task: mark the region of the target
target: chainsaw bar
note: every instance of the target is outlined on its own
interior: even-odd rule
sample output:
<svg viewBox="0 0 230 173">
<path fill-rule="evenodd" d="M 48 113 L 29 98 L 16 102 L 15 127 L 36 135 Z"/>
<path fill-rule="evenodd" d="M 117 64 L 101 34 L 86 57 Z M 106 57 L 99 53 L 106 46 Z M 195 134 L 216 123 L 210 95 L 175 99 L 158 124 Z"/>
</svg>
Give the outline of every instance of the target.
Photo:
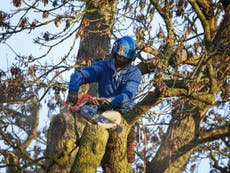
<svg viewBox="0 0 230 173">
<path fill-rule="evenodd" d="M 121 115 L 118 111 L 110 110 L 106 111 L 102 113 L 98 113 L 98 104 L 97 106 L 94 102 L 96 101 L 90 95 L 84 94 L 78 101 L 78 103 L 72 106 L 69 106 L 66 101 L 64 104 L 69 108 L 71 112 L 75 112 L 77 116 L 78 116 L 85 119 L 91 123 L 93 124 L 97 124 L 102 127 L 106 129 L 111 129 L 109 128 L 117 127 L 117 131 L 119 134 L 122 130 L 122 127 L 119 125 L 121 121 Z"/>
<path fill-rule="evenodd" d="M 80 116 L 86 119 L 92 123 L 94 124 L 98 124 L 98 125 L 103 127 L 107 129 L 117 126 L 118 127 L 121 120 L 121 116 L 119 112 L 115 111 L 106 111 L 101 114 L 98 114 L 98 106 L 94 105 L 84 105 L 86 106 L 82 106 L 80 110 Z M 121 127 L 118 128 L 120 128 L 119 130 L 120 132 Z"/>
</svg>

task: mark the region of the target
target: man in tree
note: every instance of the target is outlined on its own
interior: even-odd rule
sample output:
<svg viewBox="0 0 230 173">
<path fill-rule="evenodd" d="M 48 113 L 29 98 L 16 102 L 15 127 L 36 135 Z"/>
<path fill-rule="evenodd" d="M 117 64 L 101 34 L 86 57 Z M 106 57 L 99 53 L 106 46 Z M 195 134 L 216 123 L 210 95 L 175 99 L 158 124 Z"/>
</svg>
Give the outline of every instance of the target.
<svg viewBox="0 0 230 173">
<path fill-rule="evenodd" d="M 106 101 L 100 105 L 99 109 L 106 110 L 115 109 L 121 112 L 121 114 L 124 113 L 122 110 L 130 110 L 134 105 L 133 100 L 138 90 L 139 85 L 141 81 L 141 73 L 139 69 L 130 63 L 135 60 L 135 53 L 136 49 L 135 42 L 132 38 L 128 36 L 124 36 L 116 41 L 113 46 L 112 51 L 110 57 L 105 60 L 99 61 L 95 63 L 90 66 L 75 71 L 71 76 L 69 87 L 69 91 L 67 99 L 68 104 L 75 105 L 77 100 L 79 87 L 84 84 L 88 83 L 97 82 L 98 84 L 98 91 L 99 97 L 103 97 Z M 133 132 L 130 132 L 128 139 L 128 149 L 127 153 L 129 162 L 133 162 L 135 157 L 133 149 L 134 148 L 133 141 L 135 139 L 129 139 L 134 137 Z"/>
</svg>

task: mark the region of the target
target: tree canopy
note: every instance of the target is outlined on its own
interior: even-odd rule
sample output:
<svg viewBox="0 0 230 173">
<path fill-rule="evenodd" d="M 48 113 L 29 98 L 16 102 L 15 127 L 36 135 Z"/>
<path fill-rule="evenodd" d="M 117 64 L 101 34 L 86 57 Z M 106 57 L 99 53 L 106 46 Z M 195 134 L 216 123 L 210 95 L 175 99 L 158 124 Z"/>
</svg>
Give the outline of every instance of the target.
<svg viewBox="0 0 230 173">
<path fill-rule="evenodd" d="M 8 8 L 0 7 L 0 41 L 1 47 L 8 48 L 1 51 L 14 57 L 1 57 L 1 59 L 14 59 L 9 67 L 0 69 L 0 149 L 1 157 L 0 168 L 12 172 L 96 172 L 99 168 L 106 172 L 144 172 L 148 173 L 153 172 L 161 173 L 174 172 L 198 172 L 199 164 L 203 159 L 208 160 L 210 167 L 209 172 L 229 172 L 229 138 L 230 132 L 229 128 L 230 104 L 229 100 L 230 82 L 230 4 L 228 0 L 135 0 L 122 1 L 108 0 L 14 0 L 10 2 L 3 2 Z M 71 70 L 78 69 L 91 63 L 109 57 L 112 41 L 124 35 L 131 35 L 137 42 L 136 64 L 144 76 L 138 93 L 135 100 L 137 103 L 133 110 L 123 115 L 121 125 L 123 129 L 122 133 L 118 133 L 114 130 L 106 130 L 96 125 L 88 124 L 80 119 L 76 122 L 69 111 L 63 106 Z M 134 125 L 137 131 L 136 146 L 136 160 L 134 164 L 127 163 L 126 155 L 127 135 Z M 76 145 L 76 128 L 80 129 L 81 135 L 80 143 Z M 48 126 L 43 121 L 44 116 L 50 116 L 50 122 Z M 24 40 L 30 40 L 29 44 L 25 45 Z"/>
</svg>

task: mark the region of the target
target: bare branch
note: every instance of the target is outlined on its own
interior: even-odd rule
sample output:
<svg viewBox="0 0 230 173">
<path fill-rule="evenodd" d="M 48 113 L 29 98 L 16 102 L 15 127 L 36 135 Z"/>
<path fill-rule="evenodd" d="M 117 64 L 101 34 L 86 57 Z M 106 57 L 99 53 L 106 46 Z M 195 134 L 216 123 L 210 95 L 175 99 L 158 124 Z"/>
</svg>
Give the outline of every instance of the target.
<svg viewBox="0 0 230 173">
<path fill-rule="evenodd" d="M 227 123 L 221 126 L 216 127 L 206 131 L 200 131 L 199 138 L 197 142 L 195 143 L 199 144 L 212 141 L 223 138 L 223 137 L 228 136 L 230 135 L 230 125 L 227 121 Z"/>
<path fill-rule="evenodd" d="M 210 43 L 211 41 L 211 31 L 210 26 L 207 19 L 201 9 L 196 0 L 189 0 L 189 1 L 193 7 L 193 8 L 196 12 L 199 18 L 200 19 L 204 29 L 205 33 L 204 32 L 205 38 L 207 43 Z M 207 3 L 201 3 L 205 6 L 207 6 Z M 200 0 L 199 2 L 201 2 Z M 203 0 L 202 2 L 204 2 Z"/>
</svg>

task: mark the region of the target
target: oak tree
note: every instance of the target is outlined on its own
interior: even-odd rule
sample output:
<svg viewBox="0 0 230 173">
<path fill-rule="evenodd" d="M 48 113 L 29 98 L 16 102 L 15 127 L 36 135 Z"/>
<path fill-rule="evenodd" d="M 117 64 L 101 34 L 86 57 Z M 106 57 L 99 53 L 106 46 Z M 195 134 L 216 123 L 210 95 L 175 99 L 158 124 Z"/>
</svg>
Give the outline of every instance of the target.
<svg viewBox="0 0 230 173">
<path fill-rule="evenodd" d="M 230 31 L 230 5 L 228 0 L 215 0 L 211 1 L 195 0 L 138 0 L 128 1 L 106 0 L 87 1 L 65 0 L 12 0 L 12 11 L 0 10 L 0 42 L 8 47 L 17 58 L 9 69 L 0 71 L 0 115 L 1 127 L 0 131 L 2 168 L 7 168 L 7 172 L 28 172 L 32 170 L 36 172 L 96 172 L 99 166 L 105 172 L 156 172 L 160 173 L 175 172 L 195 172 L 198 168 L 199 159 L 205 157 L 210 160 L 211 170 L 222 172 L 229 172 L 229 107 Z M 63 76 L 69 69 L 78 69 L 100 59 L 109 57 L 111 40 L 126 34 L 136 37 L 137 43 L 136 65 L 142 70 L 143 80 L 136 98 L 137 104 L 132 111 L 122 115 L 122 132 L 118 134 L 115 129 L 107 130 L 79 119 L 75 120 L 72 115 L 62 104 L 64 99 L 67 86 Z M 38 45 L 43 48 L 39 55 L 34 55 L 31 50 L 27 50 L 29 55 L 21 55 L 10 43 L 16 36 L 21 34 L 25 35 L 37 34 L 36 30 L 40 32 L 33 40 L 34 45 Z M 134 125 L 137 131 L 136 146 L 136 162 L 132 166 L 127 160 L 127 135 Z M 60 111 L 57 115 L 52 115 L 49 128 L 39 129 L 39 121 L 41 114 L 41 107 L 44 103 L 48 106 L 50 114 L 59 107 Z M 50 64 L 42 60 L 51 56 L 52 52 L 64 47 L 67 42 L 69 47 L 60 57 L 56 57 L 57 62 Z M 91 84 L 89 93 L 96 94 L 96 84 Z M 76 144 L 76 128 L 80 135 L 80 142 Z M 76 45 L 80 46 L 76 53 Z"/>
</svg>

